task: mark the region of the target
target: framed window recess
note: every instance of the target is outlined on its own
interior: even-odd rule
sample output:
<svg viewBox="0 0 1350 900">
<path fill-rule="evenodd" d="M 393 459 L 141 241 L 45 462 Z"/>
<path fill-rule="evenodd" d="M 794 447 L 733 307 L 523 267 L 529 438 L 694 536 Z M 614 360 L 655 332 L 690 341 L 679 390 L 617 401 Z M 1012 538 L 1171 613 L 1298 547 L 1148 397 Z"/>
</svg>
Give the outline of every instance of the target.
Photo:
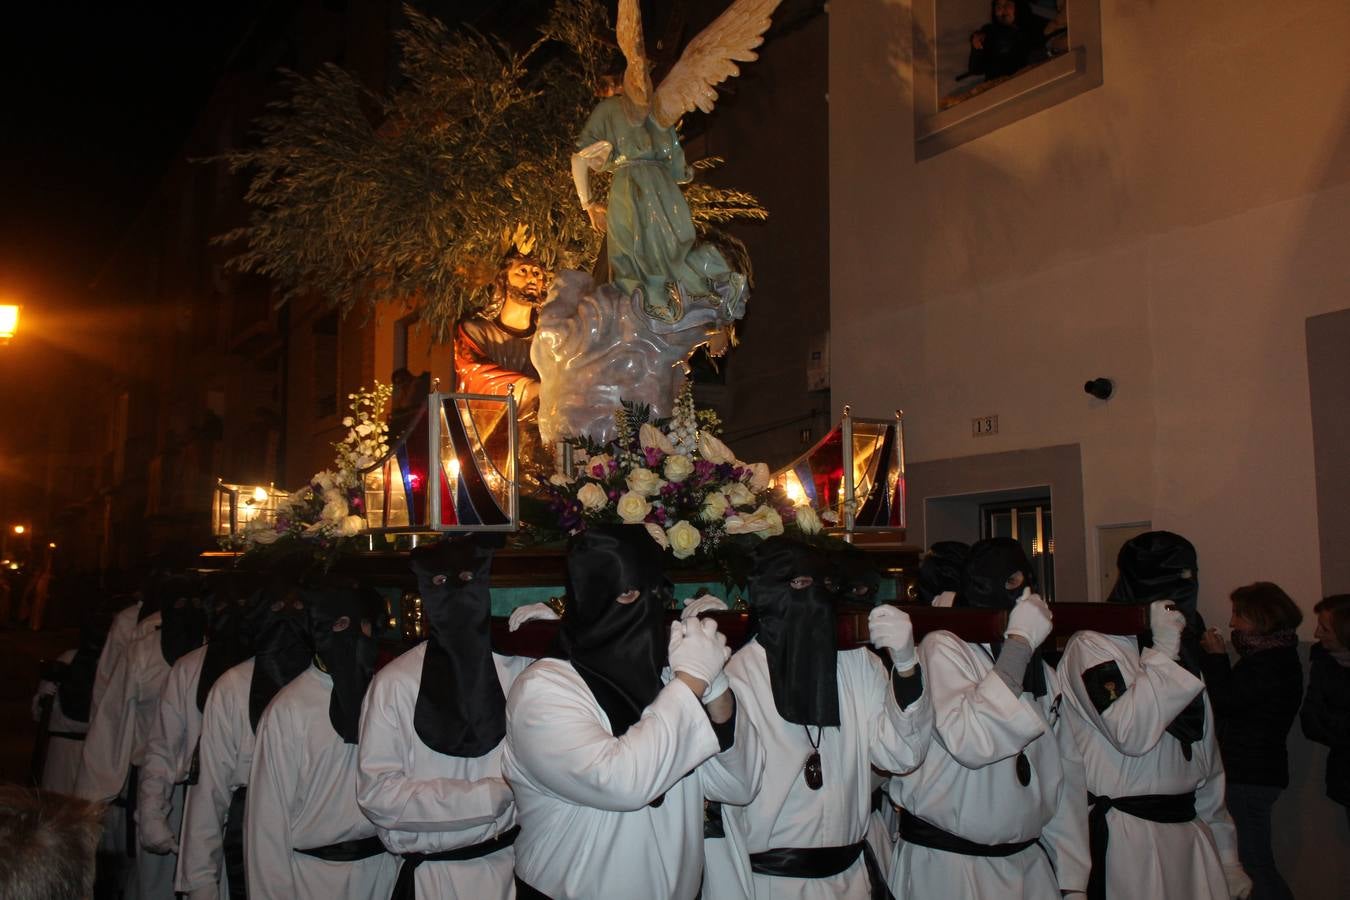
<svg viewBox="0 0 1350 900">
<path fill-rule="evenodd" d="M 930 158 L 1103 84 L 1100 0 L 1023 0 L 991 3 L 987 0 L 913 0 L 913 76 L 916 161 Z M 1034 48 L 1024 47 L 1026 33 L 1014 33 L 1007 21 L 996 21 L 1004 4 L 1034 23 Z M 976 55 L 974 34 L 988 28 L 979 42 L 991 49 Z M 989 62 L 995 45 L 1001 55 L 998 62 Z"/>
<path fill-rule="evenodd" d="M 1053 602 L 1055 594 L 1053 515 L 1049 496 L 985 504 L 980 507 L 981 538 L 1001 537 L 1012 538 L 1021 544 L 1032 564 L 1037 583 L 1037 591 L 1048 602 Z"/>
</svg>

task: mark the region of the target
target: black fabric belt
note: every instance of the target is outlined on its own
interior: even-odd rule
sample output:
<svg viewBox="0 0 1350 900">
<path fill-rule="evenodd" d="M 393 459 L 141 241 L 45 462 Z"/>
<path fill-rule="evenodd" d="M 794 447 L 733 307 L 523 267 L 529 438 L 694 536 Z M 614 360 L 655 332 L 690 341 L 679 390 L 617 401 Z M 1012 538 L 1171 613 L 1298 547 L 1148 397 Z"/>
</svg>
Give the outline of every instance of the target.
<svg viewBox="0 0 1350 900">
<path fill-rule="evenodd" d="M 86 740 L 86 733 L 63 731 L 48 731 L 49 738 L 59 738 L 74 741 L 82 741 Z"/>
<path fill-rule="evenodd" d="M 757 875 L 810 879 L 827 878 L 840 874 L 854 865 L 859 855 L 863 856 L 871 888 L 870 896 L 875 900 L 894 900 L 870 844 L 864 840 L 850 845 L 827 847 L 795 848 L 776 848 L 749 855 L 751 870 Z"/>
<path fill-rule="evenodd" d="M 364 838 L 347 840 L 309 849 L 297 849 L 295 852 L 327 861 L 340 862 L 354 862 L 375 857 L 388 851 L 377 835 L 372 835 Z"/>
<path fill-rule="evenodd" d="M 244 824 L 247 790 L 247 786 L 241 786 L 232 793 L 228 809 L 222 841 L 222 851 L 228 884 L 230 900 L 246 900 L 247 896 L 246 873 L 244 861 Z"/>
<path fill-rule="evenodd" d="M 409 853 L 401 854 L 403 860 L 390 900 L 416 900 L 415 869 L 425 862 L 465 861 L 483 857 L 499 851 L 514 844 L 520 830 L 519 826 L 515 826 L 491 839 L 469 846 L 432 853 Z"/>
<path fill-rule="evenodd" d="M 900 836 L 906 842 L 936 850 L 969 856 L 999 858 L 1012 856 L 1037 844 L 1039 837 L 1019 842 L 995 844 L 984 844 L 972 841 L 951 833 L 912 814 L 907 810 L 901 809 Z"/>
<path fill-rule="evenodd" d="M 517 875 L 515 876 L 516 900 L 552 900 L 552 898 L 525 882 Z"/>
<path fill-rule="evenodd" d="M 1148 821 L 1163 823 L 1186 823 L 1196 819 L 1195 791 L 1186 793 L 1169 795 L 1160 794 L 1113 798 L 1088 793 L 1089 806 L 1089 838 L 1091 858 L 1091 871 L 1087 892 L 1089 900 L 1104 900 L 1106 893 L 1106 857 L 1109 840 L 1108 812 L 1112 809 Z"/>
</svg>

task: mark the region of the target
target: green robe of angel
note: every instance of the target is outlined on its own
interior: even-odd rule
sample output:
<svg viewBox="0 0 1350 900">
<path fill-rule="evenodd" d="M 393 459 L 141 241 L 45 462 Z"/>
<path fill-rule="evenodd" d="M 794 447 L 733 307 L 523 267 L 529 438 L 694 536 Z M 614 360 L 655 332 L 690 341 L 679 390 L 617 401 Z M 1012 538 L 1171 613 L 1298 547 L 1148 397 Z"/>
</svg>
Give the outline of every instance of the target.
<svg viewBox="0 0 1350 900">
<path fill-rule="evenodd" d="M 674 128 L 661 127 L 651 116 L 636 124 L 628 118 L 621 97 L 605 98 L 592 113 L 582 131 L 577 146 L 580 151 L 603 139 L 613 146 L 602 170 L 614 173 L 607 205 L 607 248 L 612 282 L 628 295 L 641 287 L 643 308 L 655 319 L 673 323 L 681 320 L 688 311 L 686 304 L 716 310 L 718 321 L 727 322 L 740 318 L 744 310 L 746 284 L 744 276 L 733 270 L 715 246 L 698 242 L 689 207 L 679 186 L 693 178 Z M 671 289 L 678 284 L 678 295 Z"/>
</svg>

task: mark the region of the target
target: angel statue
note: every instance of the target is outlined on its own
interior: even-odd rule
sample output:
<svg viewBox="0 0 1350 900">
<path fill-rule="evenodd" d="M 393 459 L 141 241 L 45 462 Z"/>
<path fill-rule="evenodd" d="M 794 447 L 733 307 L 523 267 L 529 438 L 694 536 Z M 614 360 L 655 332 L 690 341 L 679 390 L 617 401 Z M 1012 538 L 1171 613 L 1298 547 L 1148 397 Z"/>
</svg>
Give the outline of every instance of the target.
<svg viewBox="0 0 1350 900">
<path fill-rule="evenodd" d="M 737 63 L 754 60 L 779 0 L 737 0 L 690 43 L 659 87 L 652 89 L 643 43 L 639 0 L 620 0 L 616 31 L 628 65 L 621 82 L 616 79 L 602 90 L 602 99 L 583 128 L 571 166 L 579 198 L 597 231 L 606 232 L 611 283 L 597 285 L 586 272 L 561 271 L 540 311 L 530 357 L 540 375 L 538 427 L 545 444 L 583 435 L 602 443 L 614 438 L 613 413 L 622 400 L 646 403 L 660 416 L 671 415 L 691 354 L 701 345 L 717 356 L 731 343 L 731 327 L 745 312 L 747 281 L 712 244 L 698 242 L 689 207 L 678 185 L 692 178 L 675 127 L 680 117 L 696 108 L 710 112 L 718 95 L 713 87 L 738 73 Z M 612 172 L 608 204 L 598 203 L 591 193 L 590 172 Z"/>
<path fill-rule="evenodd" d="M 615 78 L 601 90 L 604 97 L 583 128 L 571 164 L 578 196 L 597 231 L 606 232 L 611 280 L 655 321 L 674 325 L 697 307 L 714 312 L 719 325 L 726 326 L 743 315 L 747 292 L 746 276 L 734 270 L 714 245 L 698 242 L 688 205 L 679 187 L 693 178 L 675 128 L 682 115 L 697 108 L 710 113 L 718 96 L 714 86 L 739 73 L 737 63 L 753 61 L 779 0 L 737 0 L 689 43 L 662 83 L 653 90 L 645 52 L 639 0 L 620 0 L 616 26 L 617 40 L 627 62 L 621 83 Z M 592 199 L 590 171 L 609 171 L 613 177 L 607 206 Z"/>
</svg>

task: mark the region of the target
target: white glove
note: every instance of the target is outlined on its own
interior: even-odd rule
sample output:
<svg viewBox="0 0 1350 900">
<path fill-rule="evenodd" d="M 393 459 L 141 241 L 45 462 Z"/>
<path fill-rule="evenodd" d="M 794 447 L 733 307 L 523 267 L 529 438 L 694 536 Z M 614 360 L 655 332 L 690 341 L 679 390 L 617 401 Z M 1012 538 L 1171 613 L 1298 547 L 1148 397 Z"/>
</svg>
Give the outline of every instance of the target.
<svg viewBox="0 0 1350 900">
<path fill-rule="evenodd" d="M 508 626 L 510 632 L 515 632 L 526 622 L 538 620 L 559 620 L 559 615 L 547 604 L 542 602 L 524 605 L 513 610 L 509 617 Z"/>
<path fill-rule="evenodd" d="M 696 617 L 704 612 L 715 611 L 725 611 L 729 609 L 728 605 L 722 600 L 710 594 L 704 594 L 687 602 L 681 612 L 681 620 L 688 620 Z"/>
<path fill-rule="evenodd" d="M 1034 649 L 1038 648 L 1050 635 L 1052 628 L 1052 614 L 1048 606 L 1040 596 L 1031 592 L 1030 588 L 1025 588 L 1021 597 L 1009 615 L 1008 624 L 1005 631 L 1005 637 L 1020 636 Z"/>
<path fill-rule="evenodd" d="M 1252 882 L 1240 864 L 1223 865 L 1224 876 L 1227 884 L 1228 896 L 1234 900 L 1243 900 L 1250 896 L 1253 886 Z"/>
<path fill-rule="evenodd" d="M 945 591 L 936 595 L 933 599 L 931 605 L 934 607 L 940 607 L 944 608 L 953 606 L 957 594 L 953 591 Z"/>
<path fill-rule="evenodd" d="M 179 852 L 179 845 L 163 818 L 156 816 L 138 817 L 137 832 L 140 846 L 149 852 L 160 855 Z"/>
<path fill-rule="evenodd" d="M 1171 601 L 1162 600 L 1150 603 L 1149 616 L 1150 628 L 1153 640 L 1153 649 L 1176 661 L 1179 655 L 1181 634 L 1185 626 L 1185 616 L 1173 606 Z"/>
<path fill-rule="evenodd" d="M 912 669 L 917 661 L 912 623 L 909 616 L 903 611 L 889 604 L 881 604 L 870 610 L 868 623 L 870 639 L 873 646 L 887 650 L 896 669 L 903 672 Z"/>
<path fill-rule="evenodd" d="M 710 686 L 721 673 L 731 654 L 725 638 L 718 630 L 715 621 L 694 619 L 686 622 L 672 623 L 669 650 L 669 664 L 673 672 L 682 672 Z"/>
</svg>

